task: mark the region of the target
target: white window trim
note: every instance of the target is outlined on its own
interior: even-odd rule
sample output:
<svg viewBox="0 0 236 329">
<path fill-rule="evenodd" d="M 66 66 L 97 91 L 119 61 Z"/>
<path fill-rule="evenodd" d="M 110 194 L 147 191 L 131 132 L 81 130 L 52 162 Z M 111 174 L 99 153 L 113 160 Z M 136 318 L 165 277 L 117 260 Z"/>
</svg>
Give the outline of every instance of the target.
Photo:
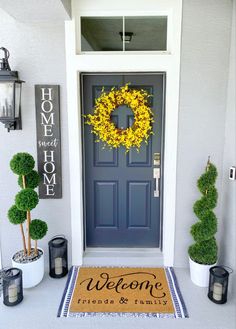
<svg viewBox="0 0 236 329">
<path fill-rule="evenodd" d="M 81 12 L 76 21 L 76 51 L 78 55 L 87 54 L 85 55 L 92 54 L 135 54 L 171 54 L 171 44 L 172 18 L 172 11 L 171 10 L 167 11 L 156 11 L 148 12 L 148 11 L 140 13 L 139 11 L 135 14 L 134 10 L 131 14 L 129 11 L 126 15 L 123 11 L 121 16 L 116 11 L 115 15 L 114 12 L 109 14 L 109 12 L 102 14 L 104 12 L 90 12 L 90 14 L 87 12 Z M 124 19 L 124 17 L 146 17 L 150 17 L 167 16 L 167 42 L 165 51 L 161 50 L 162 51 L 153 50 L 147 51 L 125 51 L 124 49 L 119 51 L 81 51 L 81 17 L 120 17 Z"/>
<path fill-rule="evenodd" d="M 178 10 L 173 17 L 175 17 L 172 30 L 172 35 L 170 40 L 172 49 L 172 54 L 144 54 L 124 56 L 123 54 L 104 54 L 76 55 L 76 28 L 74 19 L 65 23 L 66 45 L 67 79 L 67 90 L 69 138 L 70 175 L 71 209 L 72 247 L 72 263 L 75 265 L 83 265 L 84 246 L 83 217 L 83 187 L 82 156 L 81 116 L 79 95 L 80 87 L 80 82 L 77 75 L 81 72 L 166 72 L 165 128 L 164 159 L 165 157 L 164 168 L 165 176 L 163 194 L 163 254 L 165 266 L 173 266 L 174 262 L 175 228 L 176 177 L 177 148 L 178 126 L 179 90 L 180 54 L 181 23 L 182 17 L 182 6 L 179 6 Z"/>
</svg>

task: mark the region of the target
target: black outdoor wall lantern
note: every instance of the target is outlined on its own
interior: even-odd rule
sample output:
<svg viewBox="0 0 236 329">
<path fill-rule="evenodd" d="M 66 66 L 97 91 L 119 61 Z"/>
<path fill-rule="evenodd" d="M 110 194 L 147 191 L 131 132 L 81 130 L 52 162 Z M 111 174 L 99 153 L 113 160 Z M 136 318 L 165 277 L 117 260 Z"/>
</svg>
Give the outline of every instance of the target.
<svg viewBox="0 0 236 329">
<path fill-rule="evenodd" d="M 8 130 L 8 132 L 11 130 L 17 130 L 22 129 L 21 120 L 21 88 L 23 81 L 18 79 L 18 71 L 11 71 L 9 64 L 8 59 L 10 55 L 9 51 L 5 47 L 0 47 L 0 50 L 4 52 L 4 57 L 0 58 L 0 122 L 2 122 Z"/>
<path fill-rule="evenodd" d="M 230 273 L 222 266 L 213 266 L 215 267 L 211 267 L 209 271 L 210 271 L 209 284 L 208 296 L 211 301 L 218 304 L 223 304 L 227 302 L 228 281 L 229 275 Z"/>
<path fill-rule="evenodd" d="M 66 238 L 62 235 L 58 236 L 56 236 L 51 239 L 48 244 L 49 246 L 49 262 L 50 270 L 49 275 L 54 278 L 60 278 L 65 276 L 68 272 L 68 259 L 67 246 L 68 242 Z"/>
<path fill-rule="evenodd" d="M 22 276 L 22 272 L 20 269 L 16 268 L 10 268 L 3 271 L 2 279 L 3 291 L 3 303 L 7 306 L 14 306 L 20 303 L 23 299 L 23 293 Z"/>
</svg>

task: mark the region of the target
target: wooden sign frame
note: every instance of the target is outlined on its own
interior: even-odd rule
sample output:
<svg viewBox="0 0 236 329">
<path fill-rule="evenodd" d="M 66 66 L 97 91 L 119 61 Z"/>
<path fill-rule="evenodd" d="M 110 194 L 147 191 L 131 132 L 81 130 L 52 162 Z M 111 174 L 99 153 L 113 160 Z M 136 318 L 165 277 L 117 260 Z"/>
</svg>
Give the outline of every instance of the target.
<svg viewBox="0 0 236 329">
<path fill-rule="evenodd" d="M 62 198 L 62 183 L 61 160 L 61 146 L 60 123 L 60 85 L 35 85 L 35 97 L 36 117 L 37 139 L 38 170 L 41 179 L 39 187 L 39 199 L 55 199 Z"/>
</svg>

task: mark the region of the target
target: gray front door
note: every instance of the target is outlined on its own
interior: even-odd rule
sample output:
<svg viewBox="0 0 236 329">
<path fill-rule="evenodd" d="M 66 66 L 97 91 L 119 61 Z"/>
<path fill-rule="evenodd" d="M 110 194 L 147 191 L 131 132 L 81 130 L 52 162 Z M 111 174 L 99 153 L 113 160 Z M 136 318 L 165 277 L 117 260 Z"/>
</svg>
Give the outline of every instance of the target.
<svg viewBox="0 0 236 329">
<path fill-rule="evenodd" d="M 148 140 L 148 144 L 143 143 L 139 153 L 133 148 L 127 155 L 124 148 L 115 149 L 103 148 L 103 144 L 95 142 L 96 137 L 91 132 L 91 126 L 83 125 L 84 193 L 86 247 L 159 247 L 160 241 L 162 181 L 163 177 L 161 170 L 163 164 L 162 151 L 164 89 L 165 77 L 163 73 L 157 74 L 82 74 L 82 110 L 85 115 L 93 113 L 93 108 L 96 98 L 100 96 L 103 86 L 106 92 L 113 87 L 119 87 L 129 82 L 131 88 L 147 90 L 153 96 L 150 100 L 150 104 L 154 113 L 153 136 Z M 113 111 L 112 119 L 119 128 L 125 128 L 133 123 L 133 112 L 125 105 Z M 154 179 L 154 168 L 160 169 L 160 179 Z M 157 163 L 160 155 L 162 164 Z"/>
</svg>

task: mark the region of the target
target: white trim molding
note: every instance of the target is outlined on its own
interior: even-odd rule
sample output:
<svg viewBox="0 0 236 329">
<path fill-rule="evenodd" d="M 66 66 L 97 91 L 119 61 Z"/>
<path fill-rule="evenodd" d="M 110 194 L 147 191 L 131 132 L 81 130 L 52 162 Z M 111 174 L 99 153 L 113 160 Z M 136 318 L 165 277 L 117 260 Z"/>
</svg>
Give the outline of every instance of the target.
<svg viewBox="0 0 236 329">
<path fill-rule="evenodd" d="M 174 262 L 175 230 L 176 174 L 177 150 L 178 124 L 179 94 L 180 54 L 181 27 L 182 13 L 182 0 L 169 0 L 167 1 L 155 0 L 155 3 L 161 2 L 163 8 L 170 13 L 169 17 L 171 30 L 170 35 L 170 46 L 171 52 L 165 53 L 158 52 L 152 53 L 112 54 L 76 54 L 76 18 L 65 23 L 67 75 L 67 86 L 69 137 L 70 175 L 71 208 L 72 248 L 72 261 L 73 265 L 82 265 L 84 252 L 83 211 L 82 147 L 81 124 L 80 85 L 79 74 L 83 72 L 155 72 L 166 72 L 165 126 L 164 157 L 164 170 L 165 176 L 163 194 L 163 233 L 162 250 L 165 266 L 172 266 Z"/>
</svg>

